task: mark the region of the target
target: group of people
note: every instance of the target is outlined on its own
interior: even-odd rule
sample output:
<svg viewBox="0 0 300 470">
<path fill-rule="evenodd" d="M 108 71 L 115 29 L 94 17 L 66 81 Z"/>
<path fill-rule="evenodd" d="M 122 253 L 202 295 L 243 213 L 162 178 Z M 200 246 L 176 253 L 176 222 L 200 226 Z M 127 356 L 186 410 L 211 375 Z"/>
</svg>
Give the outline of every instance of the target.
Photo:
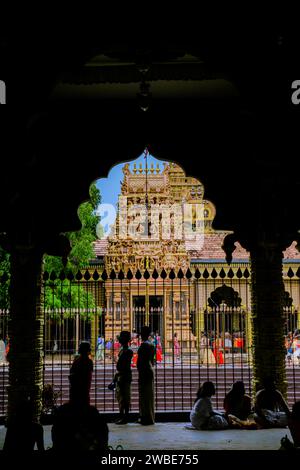
<svg viewBox="0 0 300 470">
<path fill-rule="evenodd" d="M 143 425 L 149 425 L 154 424 L 155 420 L 154 413 L 154 374 L 155 352 L 155 346 L 150 339 L 150 331 L 149 327 L 145 326 L 141 328 L 141 342 L 137 350 L 136 366 L 138 371 L 139 381 L 139 408 L 140 416 L 138 422 Z M 130 332 L 126 331 L 122 331 L 119 337 L 121 346 L 116 367 L 116 372 L 113 380 L 116 390 L 116 396 L 119 406 L 120 417 L 115 424 L 127 424 L 128 420 L 131 400 L 131 393 L 132 371 L 131 367 L 134 353 L 130 346 L 131 338 Z"/>
<path fill-rule="evenodd" d="M 297 329 L 293 332 L 289 332 L 285 337 L 286 357 L 288 365 L 289 364 L 296 364 L 300 365 L 300 330 L 298 329 Z"/>
<path fill-rule="evenodd" d="M 225 395 L 223 406 L 225 410 L 221 412 L 213 409 L 211 398 L 215 393 L 215 387 L 213 383 L 209 381 L 203 383 L 199 389 L 190 415 L 191 425 L 187 425 L 186 428 L 201 430 L 218 430 L 230 428 L 243 429 L 282 428 L 289 426 L 294 442 L 295 447 L 300 446 L 300 402 L 295 403 L 291 413 L 284 398 L 279 390 L 277 390 L 274 381 L 270 378 L 266 378 L 262 389 L 257 392 L 255 399 L 254 409 L 252 409 L 250 396 L 245 393 L 245 387 L 243 381 L 238 381 L 233 384 L 231 390 Z"/>
<path fill-rule="evenodd" d="M 54 451 L 72 452 L 90 450 L 101 452 L 108 448 L 108 426 L 96 408 L 90 405 L 90 393 L 93 370 L 93 361 L 91 357 L 91 347 L 89 342 L 82 342 L 79 347 L 78 355 L 74 359 L 70 370 L 69 379 L 70 387 L 69 402 L 62 405 L 54 410 L 52 431 L 51 432 Z M 139 378 L 139 395 L 140 415 L 138 421 L 141 425 L 151 425 L 155 423 L 154 404 L 154 372 L 155 346 L 149 338 L 150 334 L 150 328 L 146 326 L 141 329 L 141 341 L 137 353 L 137 366 Z M 36 444 L 39 451 L 44 451 L 43 427 L 32 420 L 32 401 L 26 398 L 20 405 L 15 415 L 8 424 L 4 447 L 4 451 L 12 452 L 16 450 L 28 451 L 33 450 Z M 127 424 L 129 416 L 131 395 L 132 369 L 131 365 L 134 351 L 130 348 L 131 334 L 127 331 L 122 331 L 119 336 L 120 346 L 113 383 L 115 384 L 116 396 L 119 406 L 120 415 L 116 424 Z"/>
<path fill-rule="evenodd" d="M 7 335 L 5 338 L 0 336 L 0 365 L 6 364 L 9 351 L 9 347 L 10 347 L 9 343 L 9 339 Z"/>
<path fill-rule="evenodd" d="M 92 379 L 93 367 L 90 344 L 82 341 L 79 348 L 79 355 L 75 358 L 71 367 L 69 376 L 70 386 L 70 402 L 58 408 L 54 415 L 54 420 L 52 432 L 53 449 L 58 451 L 69 449 L 75 445 L 78 450 L 92 450 L 101 451 L 108 446 L 108 427 L 95 407 L 90 405 L 90 391 Z M 143 327 L 141 331 L 141 343 L 137 352 L 137 367 L 139 375 L 139 393 L 140 415 L 138 422 L 143 425 L 150 425 L 155 423 L 154 410 L 154 367 L 155 347 L 149 339 L 150 333 L 149 327 Z M 132 365 L 133 352 L 130 347 L 131 335 L 129 331 L 121 331 L 118 340 L 120 345 L 116 367 L 116 372 L 113 379 L 120 415 L 116 424 L 127 424 L 129 417 L 131 399 Z"/>
<path fill-rule="evenodd" d="M 69 455 L 73 455 L 83 451 L 93 451 L 100 454 L 108 448 L 108 427 L 104 419 L 95 407 L 90 405 L 90 391 L 92 379 L 93 365 L 90 343 L 82 342 L 79 347 L 79 351 L 72 364 L 69 377 L 70 387 L 69 402 L 62 405 L 54 410 L 51 434 L 53 446 L 52 450 L 58 452 L 65 452 Z M 3 450 L 10 453 L 20 451 L 25 453 L 33 450 L 36 444 L 38 451 L 44 451 L 43 425 L 33 421 L 33 403 L 30 397 L 24 397 L 8 424 Z"/>
<path fill-rule="evenodd" d="M 224 335 L 217 336 L 214 331 L 209 331 L 208 333 L 204 332 L 201 333 L 200 344 L 200 360 L 201 364 L 210 365 L 216 364 L 221 365 L 225 363 L 225 355 L 228 353 L 242 353 L 244 349 L 245 344 L 243 334 L 240 332 L 235 332 L 231 334 L 227 331 L 224 332 Z"/>
<path fill-rule="evenodd" d="M 99 335 L 97 341 L 96 351 L 95 355 L 95 359 L 100 362 L 105 360 L 105 354 L 117 364 L 120 350 L 122 346 L 120 339 L 120 335 L 117 335 L 115 339 L 111 338 L 106 342 L 104 336 Z M 148 340 L 154 345 L 155 351 L 155 363 L 161 363 L 163 359 L 163 354 L 161 342 L 161 338 L 158 331 L 154 333 L 150 332 Z M 134 328 L 129 341 L 130 347 L 133 353 L 131 366 L 136 368 L 138 355 L 137 353 L 139 348 L 141 344 L 141 338 Z M 179 344 L 177 338 L 174 341 L 174 347 L 176 355 L 179 354 Z"/>
<path fill-rule="evenodd" d="M 211 381 L 204 382 L 198 391 L 190 416 L 191 424 L 186 427 L 198 430 L 219 430 L 228 428 L 255 429 L 289 426 L 295 447 L 300 447 L 300 402 L 296 402 L 291 412 L 281 393 L 276 388 L 273 380 L 266 378 L 262 389 L 256 393 L 254 410 L 251 406 L 251 399 L 245 392 L 245 387 L 242 381 L 236 381 L 224 398 L 224 412 L 214 410 L 211 398 L 215 393 L 215 386 Z M 108 447 L 108 426 L 96 408 L 90 405 L 90 392 L 93 370 L 93 362 L 91 358 L 91 348 L 89 342 L 81 342 L 79 352 L 72 364 L 69 377 L 70 387 L 70 401 L 57 408 L 53 415 L 52 438 L 54 451 L 80 451 L 91 450 L 102 453 Z M 154 367 L 155 347 L 150 339 L 150 328 L 146 326 L 141 329 L 141 343 L 137 352 L 137 366 L 139 382 L 139 408 L 140 416 L 137 422 L 143 425 L 151 425 L 155 423 L 154 399 Z M 32 450 L 37 443 L 38 450 L 44 450 L 43 427 L 32 420 L 32 402 L 27 398 L 19 407 L 8 425 L 3 451 Z M 129 419 L 131 392 L 133 351 L 130 347 L 131 335 L 129 331 L 122 331 L 119 336 L 120 348 L 113 381 L 120 412 L 117 424 L 127 424 Z"/>
</svg>

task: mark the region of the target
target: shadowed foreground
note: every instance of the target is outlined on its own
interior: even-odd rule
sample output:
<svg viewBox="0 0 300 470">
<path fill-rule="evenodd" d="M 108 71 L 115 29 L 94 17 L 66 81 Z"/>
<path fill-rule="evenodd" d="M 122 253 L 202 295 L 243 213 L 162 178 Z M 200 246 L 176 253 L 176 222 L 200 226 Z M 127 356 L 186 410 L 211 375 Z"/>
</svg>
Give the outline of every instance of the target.
<svg viewBox="0 0 300 470">
<path fill-rule="evenodd" d="M 115 448 L 120 444 L 126 450 L 153 450 L 157 449 L 168 450 L 277 450 L 280 446 L 280 439 L 286 435 L 291 439 L 289 429 L 239 430 L 209 431 L 195 431 L 184 429 L 184 423 L 158 423 L 152 426 L 142 427 L 138 424 L 128 424 L 121 427 L 117 425 L 109 423 L 109 444 Z M 45 448 L 51 447 L 52 443 L 51 438 L 51 426 L 44 426 L 44 434 Z M 2 449 L 6 430 L 4 426 L 0 426 L 0 449 Z"/>
</svg>

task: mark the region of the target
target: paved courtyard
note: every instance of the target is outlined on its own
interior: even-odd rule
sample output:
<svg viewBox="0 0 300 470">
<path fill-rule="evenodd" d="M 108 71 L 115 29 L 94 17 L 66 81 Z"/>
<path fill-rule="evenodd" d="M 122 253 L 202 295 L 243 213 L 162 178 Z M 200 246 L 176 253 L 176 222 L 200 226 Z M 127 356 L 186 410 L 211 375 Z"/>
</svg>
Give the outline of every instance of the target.
<svg viewBox="0 0 300 470">
<path fill-rule="evenodd" d="M 190 450 L 277 450 L 280 446 L 280 439 L 286 435 L 291 439 L 289 429 L 253 430 L 196 431 L 184 429 L 184 423 L 179 423 L 158 423 L 152 426 L 143 427 L 138 424 L 131 423 L 123 426 L 119 426 L 115 424 L 109 423 L 109 444 L 115 449 L 117 445 L 121 445 L 126 450 Z M 44 426 L 44 433 L 45 447 L 51 447 L 51 426 Z M 0 449 L 2 449 L 6 430 L 4 426 L 0 426 Z"/>
</svg>

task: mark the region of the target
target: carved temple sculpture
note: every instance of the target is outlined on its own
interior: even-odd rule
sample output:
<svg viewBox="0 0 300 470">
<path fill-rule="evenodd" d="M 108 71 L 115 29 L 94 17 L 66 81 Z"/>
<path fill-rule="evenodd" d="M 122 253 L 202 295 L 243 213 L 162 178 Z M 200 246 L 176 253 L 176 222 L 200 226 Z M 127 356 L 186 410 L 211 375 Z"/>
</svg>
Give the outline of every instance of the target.
<svg viewBox="0 0 300 470">
<path fill-rule="evenodd" d="M 106 306 L 105 333 L 106 337 L 113 337 L 123 328 L 131 331 L 140 329 L 144 324 L 149 325 L 154 333 L 158 331 L 166 347 L 171 347 L 174 331 L 179 335 L 183 347 L 195 350 L 196 338 L 190 327 L 190 311 L 195 309 L 195 301 L 191 302 L 191 286 L 186 279 L 170 281 L 169 274 L 172 268 L 176 274 L 181 268 L 184 274 L 191 265 L 191 249 L 199 249 L 203 236 L 211 231 L 211 223 L 215 213 L 214 205 L 203 199 L 204 190 L 202 184 L 194 178 L 186 176 L 183 170 L 174 163 L 165 163 L 163 171 L 151 164 L 150 168 L 134 165 L 131 171 L 128 163 L 123 166 L 124 179 L 121 183 L 121 194 L 119 199 L 117 219 L 109 237 L 104 260 L 107 274 L 113 270 L 118 274 L 121 270 L 125 275 L 125 280 L 107 280 L 105 284 Z M 164 281 L 160 277 L 155 281 L 151 276 L 155 269 L 159 274 L 164 269 L 168 275 Z M 126 274 L 129 270 L 134 274 L 139 270 L 141 274 L 141 279 L 126 280 Z M 150 273 L 150 279 L 143 278 L 146 271 Z"/>
</svg>

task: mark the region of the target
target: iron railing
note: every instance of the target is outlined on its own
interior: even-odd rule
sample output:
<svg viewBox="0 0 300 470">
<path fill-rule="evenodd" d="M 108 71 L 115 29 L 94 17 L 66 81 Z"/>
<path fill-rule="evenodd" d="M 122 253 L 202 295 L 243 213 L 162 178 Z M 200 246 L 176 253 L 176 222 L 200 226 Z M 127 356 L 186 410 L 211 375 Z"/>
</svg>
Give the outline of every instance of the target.
<svg viewBox="0 0 300 470">
<path fill-rule="evenodd" d="M 198 388 L 203 381 L 212 380 L 216 386 L 216 394 L 213 400 L 216 408 L 222 408 L 225 394 L 235 380 L 244 380 L 247 391 L 251 396 L 252 360 L 250 286 L 250 274 L 247 267 L 237 266 L 224 270 L 203 266 L 184 272 L 171 270 L 167 271 L 107 272 L 101 269 L 74 274 L 70 273 L 44 273 L 43 290 L 44 318 L 44 387 L 51 386 L 55 393 L 57 405 L 69 399 L 69 371 L 80 342 L 85 339 L 91 342 L 94 368 L 90 402 L 103 412 L 117 412 L 118 408 L 114 393 L 106 388 L 114 376 L 119 347 L 117 337 L 123 328 L 133 333 L 131 346 L 134 351 L 132 366 L 133 375 L 132 394 L 132 411 L 138 411 L 138 384 L 136 361 L 140 329 L 144 324 L 148 324 L 152 332 L 151 337 L 156 349 L 155 376 L 155 395 L 156 411 L 187 411 L 191 409 Z M 284 305 L 287 358 L 288 399 L 290 404 L 300 397 L 300 360 L 297 355 L 298 339 L 294 334 L 299 325 L 299 317 L 293 301 L 300 291 L 299 274 L 290 270 L 284 274 L 286 291 Z M 5 415 L 7 406 L 8 362 L 5 356 L 0 365 L 0 417 Z M 0 310 L 0 335 L 8 342 L 8 332 L 9 308 Z"/>
</svg>

